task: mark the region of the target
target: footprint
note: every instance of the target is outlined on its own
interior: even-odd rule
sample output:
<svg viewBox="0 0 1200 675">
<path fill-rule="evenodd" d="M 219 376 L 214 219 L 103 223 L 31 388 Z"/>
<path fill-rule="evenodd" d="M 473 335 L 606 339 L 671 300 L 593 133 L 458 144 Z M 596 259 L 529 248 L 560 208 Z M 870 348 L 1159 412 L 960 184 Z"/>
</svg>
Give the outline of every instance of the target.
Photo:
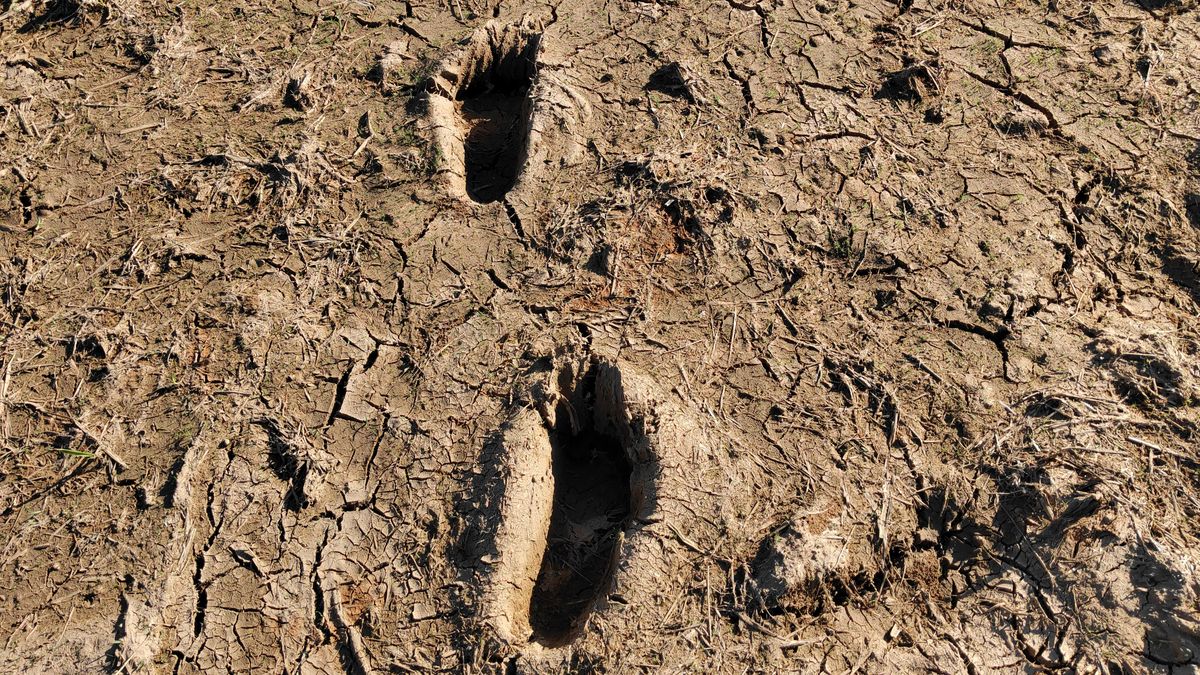
<svg viewBox="0 0 1200 675">
<path fill-rule="evenodd" d="M 710 448 L 694 419 L 647 377 L 616 361 L 594 359 L 553 369 L 543 381 L 533 384 L 533 404 L 524 407 L 502 432 L 498 445 L 499 479 L 491 486 L 501 494 L 485 501 L 494 504 L 495 530 L 483 582 L 481 617 L 500 640 L 531 658 L 574 643 L 585 633 L 590 619 L 612 612 L 658 612 L 667 609 L 659 599 L 678 575 L 682 558 L 689 547 L 709 545 L 718 536 L 713 526 L 722 507 L 719 499 L 707 499 L 729 485 L 729 468 Z M 680 529 L 687 532 L 685 544 L 675 536 Z"/>
<path fill-rule="evenodd" d="M 531 599 L 530 622 L 534 641 L 550 646 L 565 644 L 576 634 L 601 589 L 609 580 L 616 546 L 628 525 L 630 510 L 630 464 L 624 449 L 616 439 L 587 426 L 579 430 L 561 424 L 549 434 L 552 448 L 553 508 L 542 563 Z M 585 377 L 584 392 L 589 383 Z"/>
<path fill-rule="evenodd" d="M 428 117 L 436 151 L 437 174 L 445 190 L 456 198 L 484 204 L 505 200 L 505 196 L 536 178 L 547 165 L 574 163 L 582 153 L 578 133 L 581 120 L 591 115 L 586 99 L 565 81 L 564 77 L 539 59 L 543 50 L 544 33 L 539 21 L 528 17 L 511 25 L 490 21 L 474 33 L 457 52 L 443 60 L 429 84 Z"/>
</svg>

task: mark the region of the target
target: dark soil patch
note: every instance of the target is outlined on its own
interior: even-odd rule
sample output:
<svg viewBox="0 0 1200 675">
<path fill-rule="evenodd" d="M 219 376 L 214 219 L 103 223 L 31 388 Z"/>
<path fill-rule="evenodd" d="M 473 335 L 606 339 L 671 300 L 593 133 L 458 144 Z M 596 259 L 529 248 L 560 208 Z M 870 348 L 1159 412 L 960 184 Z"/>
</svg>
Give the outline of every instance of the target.
<svg viewBox="0 0 1200 675">
<path fill-rule="evenodd" d="M 532 598 L 530 622 L 534 630 L 534 639 L 548 645 L 558 645 L 570 641 L 582 624 L 596 598 L 610 579 L 620 531 L 627 525 L 630 509 L 630 466 L 617 440 L 586 430 L 574 437 L 565 431 L 558 433 L 553 441 L 554 502 L 546 552 Z"/>
<path fill-rule="evenodd" d="M 524 87 L 513 90 L 496 89 L 464 100 L 461 109 L 462 117 L 469 127 L 465 142 L 465 161 L 467 192 L 475 202 L 488 203 L 497 201 L 512 188 L 519 173 L 526 137 L 524 110 L 528 88 L 527 82 Z"/>
</svg>

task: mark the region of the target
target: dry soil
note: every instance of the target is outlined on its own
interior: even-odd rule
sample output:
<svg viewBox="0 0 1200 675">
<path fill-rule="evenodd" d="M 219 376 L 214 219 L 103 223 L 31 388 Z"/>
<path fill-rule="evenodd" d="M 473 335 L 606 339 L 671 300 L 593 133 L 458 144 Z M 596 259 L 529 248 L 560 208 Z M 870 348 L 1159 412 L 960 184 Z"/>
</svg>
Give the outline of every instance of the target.
<svg viewBox="0 0 1200 675">
<path fill-rule="evenodd" d="M 1200 650 L 1200 14 L 1195 0 L 707 0 L 288 0 L 0 0 L 0 670 L 57 673 L 1036 673 L 1198 673 Z"/>
</svg>

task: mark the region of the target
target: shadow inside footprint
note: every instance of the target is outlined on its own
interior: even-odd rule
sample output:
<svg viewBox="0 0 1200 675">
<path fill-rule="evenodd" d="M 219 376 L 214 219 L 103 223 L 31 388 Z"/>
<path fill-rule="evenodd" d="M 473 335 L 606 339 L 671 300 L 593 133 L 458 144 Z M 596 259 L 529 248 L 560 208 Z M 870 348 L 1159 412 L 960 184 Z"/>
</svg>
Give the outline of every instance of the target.
<svg viewBox="0 0 1200 675">
<path fill-rule="evenodd" d="M 480 203 L 488 203 L 500 200 L 513 186 L 519 173 L 525 148 L 528 92 L 532 81 L 533 61 L 524 59 L 519 53 L 509 58 L 517 61 L 510 69 L 511 73 L 497 74 L 483 83 L 482 91 L 466 91 L 460 103 L 461 116 L 468 129 L 464 143 L 466 188 L 470 199 Z"/>
<path fill-rule="evenodd" d="M 570 641 L 610 577 L 620 533 L 627 525 L 630 512 L 630 466 L 624 450 L 616 439 L 585 429 L 574 435 L 564 429 L 554 432 L 552 439 L 552 469 L 554 480 L 553 507 L 545 554 L 530 603 L 530 624 L 536 641 L 548 646 L 558 646 Z"/>
<path fill-rule="evenodd" d="M 446 177 L 453 192 L 480 204 L 499 201 L 516 184 L 526 160 L 533 107 L 531 93 L 534 83 L 542 33 L 526 23 L 504 25 L 490 22 L 472 36 L 461 52 L 443 64 L 439 74 L 430 81 L 429 116 L 434 128 L 437 170 Z"/>
</svg>

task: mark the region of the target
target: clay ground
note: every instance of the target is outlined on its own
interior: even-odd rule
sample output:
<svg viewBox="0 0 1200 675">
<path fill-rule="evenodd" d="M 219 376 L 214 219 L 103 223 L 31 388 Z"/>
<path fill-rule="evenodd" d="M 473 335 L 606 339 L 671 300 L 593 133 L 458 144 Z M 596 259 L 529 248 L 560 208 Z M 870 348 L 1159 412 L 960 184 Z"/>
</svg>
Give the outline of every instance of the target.
<svg viewBox="0 0 1200 675">
<path fill-rule="evenodd" d="M 0 0 L 0 665 L 6 672 L 363 673 L 1198 672 L 1200 660 L 1200 15 L 1193 0 L 986 2 L 982 0 L 562 0 L 554 5 L 500 1 Z M 521 414 L 572 396 L 539 388 L 538 377 L 601 358 L 646 387 L 650 421 L 666 407 L 687 424 L 637 427 L 659 469 L 643 481 L 668 507 L 642 517 L 610 438 L 554 470 L 555 485 L 620 485 L 592 498 L 560 490 L 552 526 L 522 536 L 485 495 L 521 495 L 527 475 L 493 463 L 504 430 Z M 480 28 L 525 22 L 541 37 L 531 81 L 487 81 L 449 122 L 434 115 L 439 74 Z M 533 636 L 498 634 L 484 609 L 499 590 L 505 535 L 548 563 L 536 582 Z M 519 169 L 525 122 L 559 105 L 567 140 L 527 159 L 528 180 L 497 203 Z M 438 130 L 445 124 L 483 134 L 467 151 L 463 195 Z M 564 562 L 590 537 L 606 551 L 583 573 Z M 547 638 L 557 605 L 585 606 L 568 633 Z M 520 110 L 550 83 L 572 94 Z M 592 530 L 571 519 L 571 498 L 586 501 Z M 624 550 L 665 562 L 650 575 Z M 554 443 L 570 433 L 560 404 Z"/>
</svg>

